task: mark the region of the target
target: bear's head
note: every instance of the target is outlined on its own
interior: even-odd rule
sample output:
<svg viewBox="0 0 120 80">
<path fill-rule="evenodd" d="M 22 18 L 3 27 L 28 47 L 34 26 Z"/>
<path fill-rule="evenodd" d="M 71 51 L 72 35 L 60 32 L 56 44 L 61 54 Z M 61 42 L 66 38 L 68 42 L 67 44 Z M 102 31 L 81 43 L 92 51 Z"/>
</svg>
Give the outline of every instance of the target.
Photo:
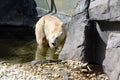
<svg viewBox="0 0 120 80">
<path fill-rule="evenodd" d="M 55 48 L 62 44 L 62 42 L 63 44 L 66 37 L 66 32 L 64 26 L 57 26 L 56 28 L 51 31 L 51 35 L 49 37 L 49 44 L 50 48 Z"/>
</svg>

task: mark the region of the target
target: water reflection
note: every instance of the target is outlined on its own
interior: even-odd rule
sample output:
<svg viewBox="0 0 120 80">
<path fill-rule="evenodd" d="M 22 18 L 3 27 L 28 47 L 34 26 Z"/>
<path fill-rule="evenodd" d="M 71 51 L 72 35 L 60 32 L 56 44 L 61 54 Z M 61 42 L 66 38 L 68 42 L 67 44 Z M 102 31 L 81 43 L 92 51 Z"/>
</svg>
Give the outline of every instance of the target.
<svg viewBox="0 0 120 80">
<path fill-rule="evenodd" d="M 37 43 L 35 39 L 34 28 L 29 26 L 21 26 L 5 25 L 0 25 L 0 61 L 10 62 L 15 63 L 22 63 L 29 62 L 33 60 L 48 59 L 57 59 L 58 57 L 58 52 L 57 54 L 53 54 L 54 52 L 55 51 L 50 49 L 46 50 L 46 49 L 44 50 L 48 52 L 47 53 L 45 56 L 45 54 L 41 54 L 41 51 L 39 47 L 37 47 Z M 46 48 L 48 47 L 44 47 Z"/>
<path fill-rule="evenodd" d="M 48 59 L 58 59 L 58 54 L 60 54 L 55 52 L 57 51 L 48 47 L 43 47 L 37 46 L 36 55 L 35 56 L 35 60 L 39 60 Z M 45 53 L 46 53 L 46 54 L 45 55 Z"/>
<path fill-rule="evenodd" d="M 0 39 L 0 61 L 3 61 L 15 63 L 22 63 L 29 62 L 33 60 L 37 60 L 50 59 L 58 59 L 58 54 L 60 54 L 56 52 L 56 54 L 54 54 L 55 52 L 55 50 L 53 50 L 47 47 L 46 48 L 45 46 L 43 51 L 43 47 L 37 46 L 36 40 L 35 39 L 33 40 L 25 40 L 25 41 L 17 39 Z M 43 54 L 42 54 L 40 53 L 45 53 Z M 46 53 L 48 54 L 44 54 Z M 44 52 L 41 52 L 42 51 Z"/>
<path fill-rule="evenodd" d="M 15 63 L 21 63 L 28 62 L 34 60 L 35 53 L 36 47 L 37 45 L 35 40 L 27 40 L 23 41 L 16 39 L 0 39 L 0 61 L 5 61 Z"/>
</svg>

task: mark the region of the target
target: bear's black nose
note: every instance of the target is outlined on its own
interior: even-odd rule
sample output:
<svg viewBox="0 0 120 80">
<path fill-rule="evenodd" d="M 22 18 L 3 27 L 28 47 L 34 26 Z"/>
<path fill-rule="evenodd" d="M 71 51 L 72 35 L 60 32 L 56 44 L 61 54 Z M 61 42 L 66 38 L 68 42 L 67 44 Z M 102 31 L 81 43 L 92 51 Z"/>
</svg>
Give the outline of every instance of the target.
<svg viewBox="0 0 120 80">
<path fill-rule="evenodd" d="M 53 46 L 55 46 L 55 43 L 52 43 Z"/>
</svg>

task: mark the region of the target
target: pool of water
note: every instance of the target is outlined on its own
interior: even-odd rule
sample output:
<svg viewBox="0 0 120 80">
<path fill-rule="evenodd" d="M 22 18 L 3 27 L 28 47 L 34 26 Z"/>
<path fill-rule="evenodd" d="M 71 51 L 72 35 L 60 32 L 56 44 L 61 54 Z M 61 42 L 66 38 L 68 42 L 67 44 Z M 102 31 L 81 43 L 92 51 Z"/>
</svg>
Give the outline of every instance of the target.
<svg viewBox="0 0 120 80">
<path fill-rule="evenodd" d="M 40 55 L 41 51 L 38 46 L 35 38 L 35 28 L 28 26 L 22 26 L 6 25 L 0 25 L 0 61 L 10 62 L 15 63 L 22 63 L 29 62 L 33 60 L 49 59 L 57 58 L 58 56 L 58 54 L 53 55 L 53 51 L 52 53 L 51 50 L 47 51 L 47 52 L 46 56 L 45 54 L 41 54 Z"/>
<path fill-rule="evenodd" d="M 15 63 L 21 63 L 28 62 L 34 60 L 36 48 L 37 45 L 35 39 L 34 28 L 31 26 L 26 26 L 22 25 L 18 26 L 14 25 L 0 25 L 0 61 L 3 61 Z"/>
<path fill-rule="evenodd" d="M 28 62 L 34 60 L 35 56 L 36 47 L 37 45 L 35 40 L 24 40 L 26 41 L 15 39 L 0 39 L 0 61 L 5 61 L 15 63 L 21 63 Z"/>
</svg>

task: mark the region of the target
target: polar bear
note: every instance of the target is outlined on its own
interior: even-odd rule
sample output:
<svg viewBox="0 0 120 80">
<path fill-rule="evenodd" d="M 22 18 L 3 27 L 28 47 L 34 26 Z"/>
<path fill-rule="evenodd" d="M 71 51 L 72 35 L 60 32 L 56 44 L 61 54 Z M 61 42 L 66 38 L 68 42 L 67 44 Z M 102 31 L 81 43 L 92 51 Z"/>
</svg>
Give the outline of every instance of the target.
<svg viewBox="0 0 120 80">
<path fill-rule="evenodd" d="M 35 30 L 36 40 L 38 44 L 38 45 L 35 58 L 36 60 L 45 59 L 56 59 L 59 57 L 57 56 L 59 55 L 55 54 L 58 50 L 60 52 L 64 45 L 66 39 L 67 33 L 64 25 L 62 21 L 56 17 L 52 15 L 46 15 L 44 16 L 38 20 L 38 22 L 36 24 Z"/>
</svg>

